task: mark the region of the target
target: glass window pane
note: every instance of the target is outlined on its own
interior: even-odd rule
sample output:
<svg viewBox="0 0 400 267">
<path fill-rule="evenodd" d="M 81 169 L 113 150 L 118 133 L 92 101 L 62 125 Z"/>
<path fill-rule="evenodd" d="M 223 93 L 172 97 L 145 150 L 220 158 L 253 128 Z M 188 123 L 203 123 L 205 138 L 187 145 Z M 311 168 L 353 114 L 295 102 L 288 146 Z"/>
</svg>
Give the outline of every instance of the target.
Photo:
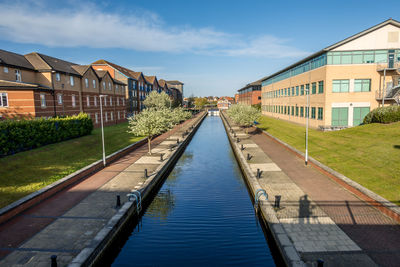
<svg viewBox="0 0 400 267">
<path fill-rule="evenodd" d="M 363 57 L 361 52 L 357 53 L 354 53 L 352 59 L 352 64 L 359 64 L 363 63 Z"/>
<path fill-rule="evenodd" d="M 351 64 L 351 60 L 352 58 L 351 54 L 347 54 L 349 55 L 342 55 L 341 62 L 341 64 Z"/>
<path fill-rule="evenodd" d="M 341 56 L 339 55 L 334 55 L 333 58 L 332 64 L 340 64 L 340 62 Z"/>
<path fill-rule="evenodd" d="M 364 52 L 363 59 L 363 63 L 372 63 L 376 62 L 374 60 L 374 54 L 371 52 Z"/>
</svg>

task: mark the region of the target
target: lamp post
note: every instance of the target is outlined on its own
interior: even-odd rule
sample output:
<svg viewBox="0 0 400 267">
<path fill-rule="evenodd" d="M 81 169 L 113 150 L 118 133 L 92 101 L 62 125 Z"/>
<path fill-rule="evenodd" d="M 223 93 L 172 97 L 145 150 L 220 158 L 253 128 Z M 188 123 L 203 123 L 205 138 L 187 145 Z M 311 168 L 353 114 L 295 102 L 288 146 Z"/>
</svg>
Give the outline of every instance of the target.
<svg viewBox="0 0 400 267">
<path fill-rule="evenodd" d="M 308 163 L 308 137 L 309 119 L 310 108 L 309 105 L 309 94 L 310 88 L 306 89 L 305 88 L 306 96 L 306 140 L 305 157 L 305 165 L 309 164 Z"/>
<path fill-rule="evenodd" d="M 102 153 L 103 157 L 103 165 L 106 166 L 105 152 L 104 135 L 103 117 L 102 103 L 102 99 L 106 97 L 106 95 L 101 95 L 99 96 L 100 98 L 100 107 L 101 121 L 101 125 L 102 141 L 102 149 L 103 155 Z"/>
</svg>

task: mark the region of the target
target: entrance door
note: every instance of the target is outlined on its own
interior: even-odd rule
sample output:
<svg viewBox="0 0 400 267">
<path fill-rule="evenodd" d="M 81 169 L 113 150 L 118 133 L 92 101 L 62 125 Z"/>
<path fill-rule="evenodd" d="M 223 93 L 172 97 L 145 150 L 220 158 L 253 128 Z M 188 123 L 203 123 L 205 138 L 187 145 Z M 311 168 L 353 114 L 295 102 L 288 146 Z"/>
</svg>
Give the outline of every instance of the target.
<svg viewBox="0 0 400 267">
<path fill-rule="evenodd" d="M 370 108 L 368 107 L 354 107 L 353 110 L 353 126 L 357 126 L 361 124 L 362 123 L 365 116 L 370 112 Z"/>
<path fill-rule="evenodd" d="M 332 108 L 332 126 L 348 126 L 348 108 L 346 107 L 343 107 L 339 108 Z"/>
<path fill-rule="evenodd" d="M 394 62 L 395 54 L 394 50 L 389 50 L 388 57 L 388 68 L 394 68 Z"/>
</svg>

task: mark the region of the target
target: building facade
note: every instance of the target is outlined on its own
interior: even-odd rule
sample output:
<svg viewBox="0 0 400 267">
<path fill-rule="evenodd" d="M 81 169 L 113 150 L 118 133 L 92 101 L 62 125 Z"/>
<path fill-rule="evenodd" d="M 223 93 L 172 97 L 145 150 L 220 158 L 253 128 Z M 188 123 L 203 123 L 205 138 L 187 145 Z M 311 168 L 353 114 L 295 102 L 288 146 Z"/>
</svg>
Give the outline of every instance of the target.
<svg viewBox="0 0 400 267">
<path fill-rule="evenodd" d="M 329 129 L 355 126 L 360 125 L 369 111 L 383 104 L 388 105 L 399 104 L 400 58 L 400 23 L 391 19 L 330 46 L 274 74 L 262 79 L 262 113 L 269 116 L 302 124 L 306 123 L 307 113 L 309 117 L 310 127 Z"/>
<path fill-rule="evenodd" d="M 246 85 L 246 86 L 238 90 L 238 98 L 237 103 L 240 104 L 251 105 L 255 105 L 261 103 L 261 81 L 256 81 Z"/>
</svg>

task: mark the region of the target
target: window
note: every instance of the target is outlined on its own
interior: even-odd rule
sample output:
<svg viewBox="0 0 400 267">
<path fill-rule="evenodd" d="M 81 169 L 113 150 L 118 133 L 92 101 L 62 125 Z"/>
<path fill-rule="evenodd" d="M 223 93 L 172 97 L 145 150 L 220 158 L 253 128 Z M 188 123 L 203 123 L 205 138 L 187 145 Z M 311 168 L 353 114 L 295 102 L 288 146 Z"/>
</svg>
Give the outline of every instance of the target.
<svg viewBox="0 0 400 267">
<path fill-rule="evenodd" d="M 304 85 L 301 85 L 301 90 L 300 94 L 303 95 L 304 95 Z"/>
<path fill-rule="evenodd" d="M 320 94 L 324 92 L 324 81 L 319 81 L 318 84 L 318 93 Z"/>
<path fill-rule="evenodd" d="M 112 89 L 110 81 L 108 84 L 109 90 L 113 90 Z"/>
<path fill-rule="evenodd" d="M 96 80 L 92 80 L 93 88 L 96 88 Z"/>
<path fill-rule="evenodd" d="M 311 118 L 314 119 L 316 118 L 316 109 L 317 108 L 313 107 L 311 109 Z"/>
<path fill-rule="evenodd" d="M 284 106 L 284 113 L 286 116 L 287 113 L 286 106 Z"/>
<path fill-rule="evenodd" d="M 107 106 L 107 96 L 104 96 L 104 106 Z"/>
<path fill-rule="evenodd" d="M 296 106 L 295 111 L 296 112 L 295 115 L 298 116 L 299 116 L 299 107 Z"/>
<path fill-rule="evenodd" d="M 287 96 L 287 92 L 288 94 L 287 89 L 288 88 L 285 88 L 284 91 L 284 95 Z"/>
<path fill-rule="evenodd" d="M 105 121 L 108 122 L 108 112 L 105 112 Z"/>
<path fill-rule="evenodd" d="M 304 107 L 300 107 L 300 117 L 303 117 L 304 115 Z"/>
<path fill-rule="evenodd" d="M 369 79 L 356 79 L 355 81 L 354 88 L 354 92 L 368 92 L 372 89 L 370 88 L 371 80 Z"/>
<path fill-rule="evenodd" d="M 110 96 L 110 100 L 109 103 L 110 101 L 110 106 L 112 106 L 112 96 Z"/>
<path fill-rule="evenodd" d="M 75 95 L 72 95 L 72 107 L 76 107 L 76 99 Z"/>
<path fill-rule="evenodd" d="M 89 84 L 88 80 L 89 79 L 85 78 L 85 87 L 88 88 Z"/>
<path fill-rule="evenodd" d="M 63 98 L 62 94 L 58 94 L 57 97 L 58 103 L 60 106 L 63 102 Z"/>
<path fill-rule="evenodd" d="M 122 105 L 125 106 L 125 100 L 126 99 L 122 98 Z"/>
<path fill-rule="evenodd" d="M 323 108 L 322 107 L 318 107 L 318 120 L 323 120 Z"/>
<path fill-rule="evenodd" d="M 316 82 L 313 82 L 312 85 L 312 94 L 316 94 Z"/>
<path fill-rule="evenodd" d="M 293 117 L 294 113 L 294 106 L 292 106 L 291 109 L 291 114 Z"/>
<path fill-rule="evenodd" d="M 113 112 L 111 110 L 110 116 L 112 122 L 114 120 L 113 116 Z"/>
<path fill-rule="evenodd" d="M 292 87 L 292 96 L 296 95 L 295 94 L 295 87 Z"/>
<path fill-rule="evenodd" d="M 3 69 L 4 73 L 8 73 L 9 71 L 8 67 L 4 67 Z"/>
<path fill-rule="evenodd" d="M 119 106 L 119 98 L 117 96 L 116 100 L 117 102 L 117 106 Z"/>
<path fill-rule="evenodd" d="M 19 70 L 15 70 L 15 75 L 16 81 L 22 81 L 21 76 L 21 71 Z"/>
<path fill-rule="evenodd" d="M 41 107 L 44 108 L 46 107 L 46 101 L 45 94 L 40 94 Z"/>
<path fill-rule="evenodd" d="M 88 96 L 86 97 L 87 103 L 87 107 L 90 107 L 90 96 Z"/>
<path fill-rule="evenodd" d="M 300 95 L 299 94 L 299 86 L 296 86 L 296 96 Z"/>
<path fill-rule="evenodd" d="M 72 76 L 70 76 L 70 85 L 73 86 L 74 86 L 74 77 Z"/>
<path fill-rule="evenodd" d="M 311 117 L 309 115 L 309 107 L 306 107 L 305 110 L 305 116 L 306 118 L 309 117 L 307 118 Z"/>
<path fill-rule="evenodd" d="M 117 116 L 118 120 L 120 120 L 120 111 L 118 111 Z"/>
<path fill-rule="evenodd" d="M 342 107 L 344 108 L 332 108 L 332 126 L 347 126 L 348 124 L 348 108 L 346 107 Z"/>
<path fill-rule="evenodd" d="M 98 124 L 98 113 L 95 113 L 95 123 Z"/>
<path fill-rule="evenodd" d="M 0 94 L 0 107 L 8 107 L 8 93 L 3 93 L 5 92 L 1 93 Z"/>
<path fill-rule="evenodd" d="M 332 92 L 348 92 L 349 90 L 349 80 L 333 80 L 332 85 Z"/>
<path fill-rule="evenodd" d="M 56 81 L 60 81 L 61 80 L 60 73 L 56 73 Z"/>
<path fill-rule="evenodd" d="M 353 126 L 357 126 L 363 123 L 364 117 L 370 112 L 370 108 L 368 107 L 354 107 L 353 112 Z"/>
<path fill-rule="evenodd" d="M 102 82 L 103 86 L 103 90 L 106 90 L 106 86 L 104 81 Z"/>
<path fill-rule="evenodd" d="M 97 107 L 97 96 L 94 96 L 94 106 Z"/>
<path fill-rule="evenodd" d="M 305 93 L 309 95 L 310 93 L 310 84 L 306 84 Z"/>
<path fill-rule="evenodd" d="M 115 86 L 116 90 L 117 92 L 118 90 L 118 84 Z"/>
</svg>

